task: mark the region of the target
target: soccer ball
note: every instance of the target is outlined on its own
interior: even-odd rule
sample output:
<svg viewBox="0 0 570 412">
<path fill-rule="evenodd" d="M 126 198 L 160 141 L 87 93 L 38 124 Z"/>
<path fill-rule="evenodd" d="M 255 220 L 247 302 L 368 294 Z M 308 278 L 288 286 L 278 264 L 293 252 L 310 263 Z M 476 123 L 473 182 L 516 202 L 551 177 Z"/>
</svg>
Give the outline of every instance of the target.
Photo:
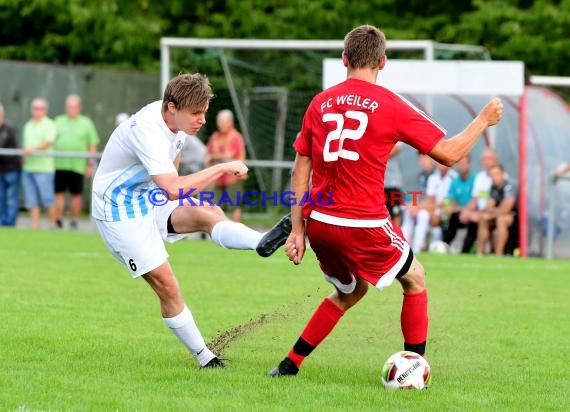
<svg viewBox="0 0 570 412">
<path fill-rule="evenodd" d="M 438 241 L 434 241 L 430 244 L 428 249 L 430 253 L 437 254 L 446 254 L 449 252 L 449 248 L 448 244 L 440 240 Z"/>
<path fill-rule="evenodd" d="M 420 355 L 414 352 L 408 351 L 400 351 L 390 356 L 384 364 L 382 371 L 381 381 L 384 387 L 391 390 L 404 389 L 417 389 L 421 390 L 427 388 L 430 382 L 431 376 L 431 370 L 427 361 Z"/>
</svg>

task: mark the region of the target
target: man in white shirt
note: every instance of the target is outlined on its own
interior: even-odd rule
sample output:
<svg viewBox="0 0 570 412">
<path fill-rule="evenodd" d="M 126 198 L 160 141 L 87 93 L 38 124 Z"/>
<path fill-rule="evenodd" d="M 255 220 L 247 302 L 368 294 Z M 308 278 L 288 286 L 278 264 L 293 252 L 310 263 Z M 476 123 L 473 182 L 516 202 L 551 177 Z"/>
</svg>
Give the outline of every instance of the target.
<svg viewBox="0 0 570 412">
<path fill-rule="evenodd" d="M 208 349 L 182 296 L 179 286 L 169 262 L 163 240 L 174 242 L 193 232 L 208 232 L 215 243 L 225 248 L 238 249 L 256 249 L 261 256 L 269 256 L 284 243 L 290 230 L 290 219 L 287 215 L 274 228 L 264 235 L 240 223 L 230 222 L 219 207 L 201 203 L 192 196 L 224 174 L 246 177 L 248 169 L 242 161 L 222 163 L 187 176 L 179 176 L 177 171 L 180 161 L 180 153 L 187 135 L 195 135 L 205 122 L 205 114 L 213 95 L 207 78 L 199 74 L 184 74 L 176 77 L 169 82 L 165 90 L 163 100 L 149 104 L 118 126 L 112 134 L 105 148 L 93 182 L 92 213 L 104 241 L 114 257 L 126 266 L 134 278 L 142 276 L 159 297 L 164 322 L 182 342 L 197 360 L 201 367 L 224 367 L 223 362 Z"/>
<path fill-rule="evenodd" d="M 459 220 L 462 224 L 467 225 L 468 237 L 464 240 L 463 250 L 471 250 L 472 247 L 477 237 L 472 235 L 477 233 L 477 226 L 483 212 L 486 208 L 492 184 L 491 178 L 489 174 L 490 169 L 499 164 L 496 152 L 488 147 L 483 152 L 481 156 L 481 162 L 482 170 L 476 174 L 473 186 L 472 194 L 472 198 L 470 202 L 461 212 L 459 216 Z"/>
<path fill-rule="evenodd" d="M 445 165 L 437 164 L 436 170 L 428 177 L 426 191 L 426 197 L 425 202 L 421 205 L 416 217 L 416 222 L 411 244 L 413 251 L 419 253 L 424 249 L 429 229 L 432 227 L 432 241 L 441 240 L 442 236 L 441 217 L 441 210 L 443 202 L 447 197 L 452 180 L 456 176 L 456 172 Z"/>
</svg>

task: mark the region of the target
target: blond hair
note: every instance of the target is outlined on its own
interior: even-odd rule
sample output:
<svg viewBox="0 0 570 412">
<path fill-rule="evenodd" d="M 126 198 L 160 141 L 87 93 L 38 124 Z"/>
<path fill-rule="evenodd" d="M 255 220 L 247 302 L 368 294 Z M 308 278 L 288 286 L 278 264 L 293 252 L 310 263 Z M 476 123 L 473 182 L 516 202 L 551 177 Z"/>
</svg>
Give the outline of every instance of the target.
<svg viewBox="0 0 570 412">
<path fill-rule="evenodd" d="M 196 73 L 194 74 L 182 74 L 177 76 L 170 80 L 165 89 L 163 97 L 162 110 L 167 111 L 168 103 L 172 102 L 178 110 L 187 109 L 194 111 L 206 111 L 210 101 L 213 97 L 212 90 L 209 81 L 205 75 Z"/>
</svg>

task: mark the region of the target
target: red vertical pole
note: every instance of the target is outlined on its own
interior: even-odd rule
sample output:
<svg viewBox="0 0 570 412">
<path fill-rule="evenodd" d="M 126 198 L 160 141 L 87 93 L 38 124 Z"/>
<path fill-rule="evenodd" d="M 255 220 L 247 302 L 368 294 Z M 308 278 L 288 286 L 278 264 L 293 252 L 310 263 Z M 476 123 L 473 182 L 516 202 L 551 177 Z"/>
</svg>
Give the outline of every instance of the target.
<svg viewBox="0 0 570 412">
<path fill-rule="evenodd" d="M 520 98 L 519 111 L 519 198 L 519 229 L 520 251 L 520 256 L 524 257 L 528 257 L 528 230 L 527 185 L 527 118 L 527 89 L 525 85 L 523 93 Z"/>
</svg>

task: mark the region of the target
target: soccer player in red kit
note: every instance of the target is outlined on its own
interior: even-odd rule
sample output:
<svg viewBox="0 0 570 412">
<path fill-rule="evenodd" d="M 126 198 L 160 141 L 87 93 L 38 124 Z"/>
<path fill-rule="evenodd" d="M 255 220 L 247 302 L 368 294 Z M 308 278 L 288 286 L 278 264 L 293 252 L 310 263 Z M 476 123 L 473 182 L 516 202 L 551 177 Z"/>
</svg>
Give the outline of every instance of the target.
<svg viewBox="0 0 570 412">
<path fill-rule="evenodd" d="M 294 145 L 297 152 L 292 178 L 292 189 L 297 199 L 309 190 L 309 180 L 312 172 L 311 196 L 314 201 L 292 207 L 292 231 L 285 245 L 286 254 L 295 265 L 300 264 L 305 252 L 305 233 L 315 252 L 325 279 L 334 285 L 335 291 L 322 301 L 285 359 L 269 373 L 270 377 L 296 375 L 303 361 L 333 329 L 344 313 L 364 296 L 370 284 L 381 290 L 397 279 L 403 288 L 401 323 L 405 349 L 424 355 L 426 345 L 428 325 L 428 304 L 424 270 L 402 235 L 400 228 L 392 224 L 384 200 L 384 173 L 391 149 L 399 141 L 403 141 L 443 164 L 451 166 L 468 153 L 486 128 L 499 122 L 502 115 L 502 104 L 499 98 L 492 99 L 463 131 L 449 139 L 442 139 L 447 132 L 424 113 L 396 94 L 376 84 L 377 75 L 387 62 L 385 54 L 386 40 L 384 34 L 374 26 L 364 25 L 351 30 L 345 37 L 342 60 L 347 70 L 347 80 L 316 95 L 305 113 L 300 134 Z"/>
</svg>

